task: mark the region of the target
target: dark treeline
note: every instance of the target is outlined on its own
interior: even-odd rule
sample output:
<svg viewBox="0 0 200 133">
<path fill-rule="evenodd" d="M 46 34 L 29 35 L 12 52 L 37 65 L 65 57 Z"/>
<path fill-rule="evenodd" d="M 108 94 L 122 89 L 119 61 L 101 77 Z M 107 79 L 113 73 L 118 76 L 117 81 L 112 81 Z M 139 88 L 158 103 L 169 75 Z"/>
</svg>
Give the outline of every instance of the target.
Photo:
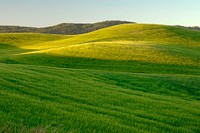
<svg viewBox="0 0 200 133">
<path fill-rule="evenodd" d="M 199 30 L 200 32 L 200 27 L 198 26 L 195 26 L 191 27 L 187 27 L 194 30 Z"/>
<path fill-rule="evenodd" d="M 200 31 L 200 27 L 198 26 L 189 26 L 189 27 L 177 25 L 179 27 L 185 28 L 197 31 Z"/>
<path fill-rule="evenodd" d="M 122 24 L 130 23 L 134 23 L 135 22 L 121 21 L 103 21 L 105 22 L 100 22 L 92 24 L 80 24 L 68 23 L 64 23 L 53 26 L 41 28 L 30 27 L 14 26 L 0 26 L 0 33 L 22 33 L 27 32 L 36 33 L 40 33 L 57 34 L 65 34 L 69 35 L 80 34 L 94 31 L 100 29 L 105 28 L 111 26 Z"/>
</svg>

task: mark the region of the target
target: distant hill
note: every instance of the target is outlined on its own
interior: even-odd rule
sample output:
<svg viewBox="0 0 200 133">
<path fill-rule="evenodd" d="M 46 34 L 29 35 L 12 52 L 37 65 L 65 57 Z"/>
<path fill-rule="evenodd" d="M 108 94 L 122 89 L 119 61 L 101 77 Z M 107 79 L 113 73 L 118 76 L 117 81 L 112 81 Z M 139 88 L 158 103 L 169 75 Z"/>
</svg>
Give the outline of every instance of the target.
<svg viewBox="0 0 200 133">
<path fill-rule="evenodd" d="M 185 28 L 193 30 L 200 31 L 200 27 L 198 26 L 193 26 L 185 27 L 187 26 L 176 25 L 179 27 Z"/>
<path fill-rule="evenodd" d="M 63 23 L 56 25 L 48 27 L 40 28 L 32 27 L 14 26 L 0 26 L 0 33 L 22 33 L 27 32 L 36 33 L 40 33 L 57 34 L 62 34 L 71 35 L 85 33 L 94 31 L 100 29 L 105 28 L 111 26 L 122 24 L 130 23 L 134 23 L 133 22 L 123 21 L 102 21 L 104 22 L 100 22 L 91 24 L 83 24 L 67 23 Z"/>
<path fill-rule="evenodd" d="M 200 27 L 199 26 L 196 26 L 192 27 L 187 27 L 191 29 L 200 31 Z"/>
</svg>

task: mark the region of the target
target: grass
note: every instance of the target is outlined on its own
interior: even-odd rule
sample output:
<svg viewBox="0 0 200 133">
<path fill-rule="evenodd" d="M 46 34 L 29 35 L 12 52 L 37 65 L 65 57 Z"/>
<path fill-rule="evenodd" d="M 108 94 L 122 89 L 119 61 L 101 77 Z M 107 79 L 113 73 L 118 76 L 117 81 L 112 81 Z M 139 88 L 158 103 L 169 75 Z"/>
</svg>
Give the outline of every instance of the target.
<svg viewBox="0 0 200 133">
<path fill-rule="evenodd" d="M 126 25 L 115 26 L 107 28 L 90 33 L 80 35 L 72 36 L 47 35 L 37 34 L 2 34 L 1 40 L 4 44 L 6 43 L 19 49 L 28 50 L 25 52 L 20 52 L 13 55 L 14 56 L 20 56 L 25 59 L 27 55 L 36 54 L 42 55 L 41 54 L 60 57 L 67 57 L 88 58 L 104 60 L 126 60 L 165 64 L 185 65 L 200 66 L 199 62 L 199 51 L 200 47 L 198 38 L 200 38 L 199 32 L 191 31 L 190 30 L 178 27 L 174 27 L 159 25 L 152 25 L 130 24 L 124 24 Z M 171 51 L 178 49 L 180 51 Z M 189 50 L 191 52 L 188 54 Z"/>
<path fill-rule="evenodd" d="M 159 25 L 126 24 L 103 29 L 93 32 L 74 36 L 35 34 L 0 34 L 0 117 L 0 127 L 3 132 L 29 132 L 33 131 L 56 132 L 200 132 L 200 70 L 200 33 L 190 30 L 178 27 Z"/>
<path fill-rule="evenodd" d="M 83 132 L 101 131 L 110 132 L 114 132 L 143 131 L 148 130 L 154 132 L 156 132 L 164 130 L 173 132 L 178 131 L 198 131 L 200 107 L 199 99 L 200 91 L 197 86 L 200 80 L 200 76 L 167 75 L 137 74 L 84 70 L 43 67 L 33 67 L 25 65 L 9 65 L 1 64 L 1 116 L 3 121 L 0 123 L 8 123 L 11 121 L 17 124 L 26 125 L 28 122 L 28 126 L 32 127 L 40 125 L 44 127 L 54 122 L 55 127 L 62 126 L 68 131 L 76 129 Z M 188 81 L 185 83 L 182 81 Z"/>
</svg>

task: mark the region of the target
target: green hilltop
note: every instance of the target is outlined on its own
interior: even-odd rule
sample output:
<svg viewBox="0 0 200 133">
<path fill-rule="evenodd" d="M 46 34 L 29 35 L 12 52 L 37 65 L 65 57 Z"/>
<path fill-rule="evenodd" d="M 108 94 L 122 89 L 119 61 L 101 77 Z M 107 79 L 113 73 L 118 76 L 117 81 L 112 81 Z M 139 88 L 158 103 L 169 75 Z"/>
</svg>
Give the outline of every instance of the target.
<svg viewBox="0 0 200 133">
<path fill-rule="evenodd" d="M 18 132 L 25 131 L 29 132 L 34 131 L 79 132 L 200 132 L 200 64 L 200 32 L 177 26 L 172 26 L 149 24 L 137 24 L 131 23 L 112 26 L 84 34 L 74 35 L 64 35 L 29 33 L 0 33 L 0 96 L 1 94 L 0 103 L 1 107 L 0 112 L 0 127 L 3 131 Z"/>
</svg>

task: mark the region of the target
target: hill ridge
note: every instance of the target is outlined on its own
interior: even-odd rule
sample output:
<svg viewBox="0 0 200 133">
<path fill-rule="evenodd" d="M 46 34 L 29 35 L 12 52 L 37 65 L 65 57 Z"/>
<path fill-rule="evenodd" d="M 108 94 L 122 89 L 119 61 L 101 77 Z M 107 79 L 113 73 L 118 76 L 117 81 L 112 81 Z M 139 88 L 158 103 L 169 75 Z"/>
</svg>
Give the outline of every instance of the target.
<svg viewBox="0 0 200 133">
<path fill-rule="evenodd" d="M 116 25 L 128 23 L 133 23 L 135 22 L 124 21 L 116 20 L 112 20 L 110 21 L 105 21 L 94 23 L 62 23 L 52 26 L 38 28 L 36 27 L 18 26 L 0 26 L 0 33 L 40 33 L 57 34 L 65 34 L 69 35 L 80 34 L 94 31 L 100 29 Z"/>
</svg>

